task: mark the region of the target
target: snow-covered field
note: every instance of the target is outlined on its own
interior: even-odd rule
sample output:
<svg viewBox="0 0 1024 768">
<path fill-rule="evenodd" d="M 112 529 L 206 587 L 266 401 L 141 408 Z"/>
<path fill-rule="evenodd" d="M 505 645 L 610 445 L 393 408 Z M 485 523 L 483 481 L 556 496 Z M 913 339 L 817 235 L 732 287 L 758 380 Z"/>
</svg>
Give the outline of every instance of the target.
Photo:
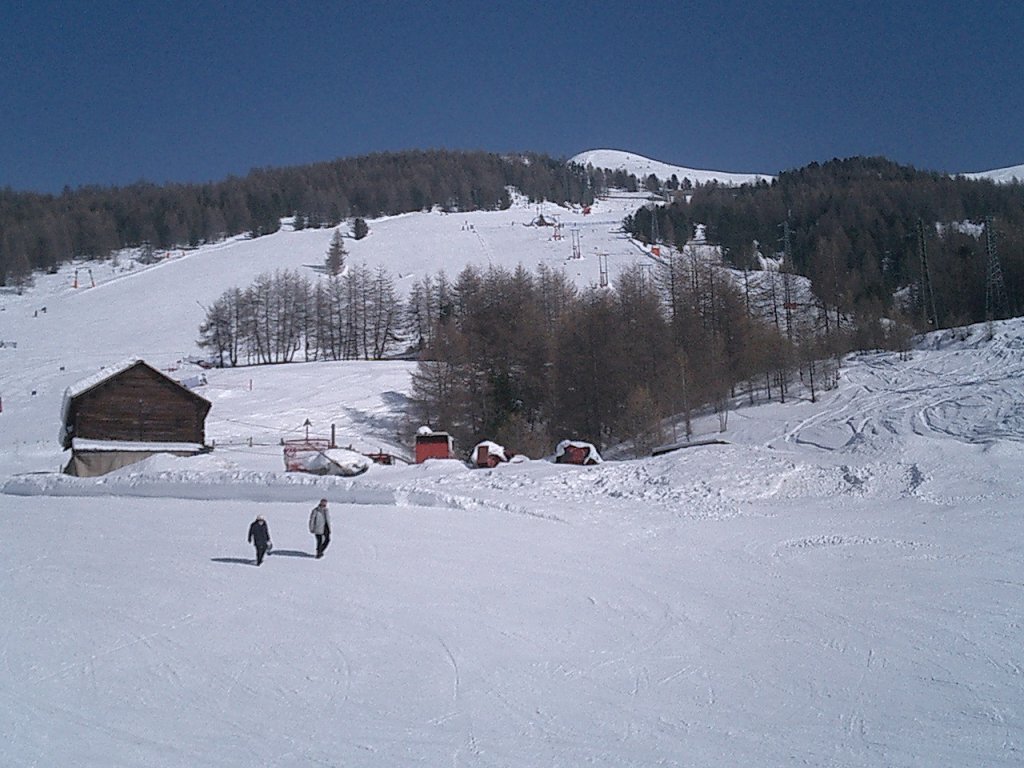
<svg viewBox="0 0 1024 768">
<path fill-rule="evenodd" d="M 378 468 L 352 480 L 284 473 L 279 439 L 337 427 L 339 444 L 404 453 L 410 363 L 319 363 L 207 372 L 208 435 L 219 447 L 198 459 L 158 457 L 92 481 L 59 475 L 58 419 L 63 388 L 133 354 L 163 368 L 192 353 L 203 305 L 262 271 L 321 262 L 329 230 L 230 241 L 128 272 L 92 264 L 96 288 L 71 288 L 71 270 L 43 277 L 24 297 L 0 293 L 0 617 L 0 764 L 15 766 L 652 766 L 1016 766 L 1024 762 L 1024 406 L 1024 321 L 1002 322 L 991 340 L 980 326 L 965 339 L 932 335 L 905 362 L 890 354 L 857 355 L 843 367 L 839 387 L 813 404 L 806 399 L 736 410 L 719 436 L 716 420 L 699 423 L 700 435 L 729 441 L 651 458 L 576 469 L 536 460 L 474 471 L 452 461 Z M 475 263 L 531 266 L 546 258 L 596 282 L 596 252 L 608 252 L 613 266 L 643 256 L 614 230 L 623 212 L 607 200 L 589 216 L 561 212 L 566 225 L 581 226 L 586 259 L 566 263 L 570 245 L 530 226 L 536 206 L 495 213 L 409 215 L 371 223 L 372 236 L 349 244 L 351 256 L 408 276 Z M 331 500 L 335 541 L 318 563 L 306 517 L 321 495 Z M 245 530 L 258 513 L 266 518 L 276 547 L 261 568 L 254 568 Z"/>
</svg>

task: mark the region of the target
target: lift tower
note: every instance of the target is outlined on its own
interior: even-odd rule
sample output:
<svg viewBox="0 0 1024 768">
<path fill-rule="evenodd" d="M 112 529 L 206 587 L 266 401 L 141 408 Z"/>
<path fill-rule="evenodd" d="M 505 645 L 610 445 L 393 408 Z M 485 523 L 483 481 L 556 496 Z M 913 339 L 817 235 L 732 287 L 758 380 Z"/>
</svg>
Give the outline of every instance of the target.
<svg viewBox="0 0 1024 768">
<path fill-rule="evenodd" d="M 938 329 L 938 321 L 934 298 L 928 267 L 924 222 L 919 218 L 917 224 L 918 247 L 921 273 L 920 282 L 920 299 L 926 325 L 929 329 L 934 330 Z"/>
<path fill-rule="evenodd" d="M 992 217 L 988 216 L 985 221 L 986 247 L 986 257 L 987 261 L 986 274 L 986 306 L 985 311 L 987 320 L 1005 319 L 1007 312 L 1007 299 L 1000 262 L 998 258 L 996 244 L 996 234 L 994 230 Z"/>
</svg>

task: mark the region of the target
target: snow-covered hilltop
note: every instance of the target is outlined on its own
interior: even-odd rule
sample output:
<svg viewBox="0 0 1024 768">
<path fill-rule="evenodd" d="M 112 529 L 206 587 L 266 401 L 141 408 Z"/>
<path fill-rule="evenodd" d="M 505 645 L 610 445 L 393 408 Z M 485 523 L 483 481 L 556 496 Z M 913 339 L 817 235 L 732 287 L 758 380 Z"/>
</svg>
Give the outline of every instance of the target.
<svg viewBox="0 0 1024 768">
<path fill-rule="evenodd" d="M 1009 167 L 980 172 L 962 174 L 969 179 L 988 179 L 997 183 L 1017 183 L 1024 182 L 1024 164 Z"/>
<path fill-rule="evenodd" d="M 595 149 L 581 152 L 570 158 L 570 162 L 613 170 L 623 170 L 641 179 L 653 174 L 663 181 L 675 174 L 680 181 L 688 177 L 694 184 L 714 182 L 726 185 L 739 185 L 763 180 L 770 181 L 775 177 L 771 174 L 757 173 L 742 173 L 695 169 L 651 159 L 635 153 L 611 149 Z M 998 183 L 1015 183 L 1024 182 L 1024 164 L 978 172 L 958 174 L 970 179 L 988 179 Z"/>
<path fill-rule="evenodd" d="M 569 160 L 584 166 L 591 165 L 596 168 L 606 168 L 612 170 L 623 170 L 641 179 L 653 174 L 663 181 L 675 174 L 679 182 L 688 177 L 693 184 L 713 182 L 728 185 L 737 185 L 755 182 L 759 180 L 770 180 L 774 177 L 768 174 L 750 173 L 740 173 L 695 169 L 670 164 L 625 151 L 609 149 L 598 149 L 580 152 Z"/>
</svg>

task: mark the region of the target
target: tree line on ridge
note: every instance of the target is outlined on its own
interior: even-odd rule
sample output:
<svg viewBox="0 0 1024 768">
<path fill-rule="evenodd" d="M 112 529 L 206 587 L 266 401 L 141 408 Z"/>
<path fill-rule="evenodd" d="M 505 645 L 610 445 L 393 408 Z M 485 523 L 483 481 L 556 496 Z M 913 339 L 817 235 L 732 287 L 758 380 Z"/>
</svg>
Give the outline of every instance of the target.
<svg viewBox="0 0 1024 768">
<path fill-rule="evenodd" d="M 33 271 L 53 270 L 72 259 L 106 259 L 120 249 L 138 247 L 160 250 L 193 247 L 243 233 L 256 237 L 278 231 L 282 217 L 294 216 L 300 227 L 334 227 L 348 218 L 368 218 L 440 207 L 451 210 L 499 209 L 510 205 L 509 188 L 514 188 L 531 200 L 554 200 L 586 204 L 608 186 L 635 185 L 637 180 L 624 172 L 586 169 L 537 153 L 505 154 L 434 150 L 381 153 L 296 167 L 255 169 L 244 177 L 210 183 L 157 185 L 143 182 L 123 187 L 84 187 L 52 195 L 0 189 L 0 286 L 21 286 L 30 281 Z"/>
</svg>

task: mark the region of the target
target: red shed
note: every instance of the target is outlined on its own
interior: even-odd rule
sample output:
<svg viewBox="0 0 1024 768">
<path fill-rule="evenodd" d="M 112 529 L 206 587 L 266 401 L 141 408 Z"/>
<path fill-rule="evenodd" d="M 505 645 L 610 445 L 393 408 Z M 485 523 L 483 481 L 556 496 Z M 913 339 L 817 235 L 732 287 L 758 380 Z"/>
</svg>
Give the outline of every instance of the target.
<svg viewBox="0 0 1024 768">
<path fill-rule="evenodd" d="M 446 432 L 435 432 L 428 427 L 421 427 L 416 436 L 415 449 L 415 457 L 416 463 L 422 463 L 428 459 L 453 459 L 454 453 L 453 438 Z"/>
</svg>

